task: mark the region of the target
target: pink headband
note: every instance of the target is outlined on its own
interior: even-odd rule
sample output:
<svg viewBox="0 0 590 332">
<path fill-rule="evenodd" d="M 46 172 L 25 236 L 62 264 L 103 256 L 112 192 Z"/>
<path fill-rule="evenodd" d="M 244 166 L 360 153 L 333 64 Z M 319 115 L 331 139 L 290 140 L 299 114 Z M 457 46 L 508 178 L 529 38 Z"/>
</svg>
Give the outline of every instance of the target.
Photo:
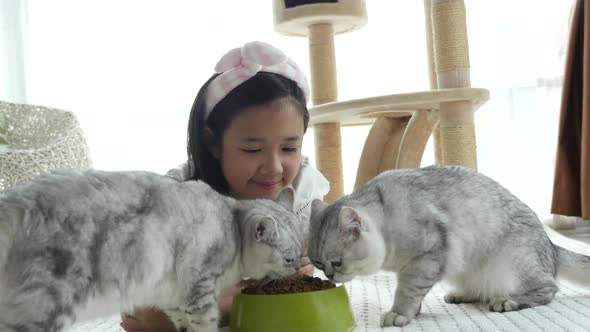
<svg viewBox="0 0 590 332">
<path fill-rule="evenodd" d="M 220 74 L 209 83 L 206 93 L 206 105 L 205 118 L 207 118 L 214 107 L 232 90 L 261 71 L 277 74 L 285 77 L 297 83 L 299 87 L 303 91 L 306 101 L 309 99 L 309 87 L 305 76 L 299 67 L 280 50 L 273 46 L 263 42 L 256 41 L 245 44 L 242 48 L 232 49 L 221 58 L 215 67 L 215 72 Z"/>
</svg>

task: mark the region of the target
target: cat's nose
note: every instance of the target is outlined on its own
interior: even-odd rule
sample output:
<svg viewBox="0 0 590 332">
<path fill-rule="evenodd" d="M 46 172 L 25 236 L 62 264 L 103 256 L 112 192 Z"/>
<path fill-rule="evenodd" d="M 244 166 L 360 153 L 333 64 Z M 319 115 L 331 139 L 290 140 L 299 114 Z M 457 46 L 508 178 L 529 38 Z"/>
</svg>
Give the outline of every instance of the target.
<svg viewBox="0 0 590 332">
<path fill-rule="evenodd" d="M 334 273 L 330 274 L 326 274 L 326 277 L 330 279 L 331 281 L 333 279 L 334 275 Z"/>
</svg>

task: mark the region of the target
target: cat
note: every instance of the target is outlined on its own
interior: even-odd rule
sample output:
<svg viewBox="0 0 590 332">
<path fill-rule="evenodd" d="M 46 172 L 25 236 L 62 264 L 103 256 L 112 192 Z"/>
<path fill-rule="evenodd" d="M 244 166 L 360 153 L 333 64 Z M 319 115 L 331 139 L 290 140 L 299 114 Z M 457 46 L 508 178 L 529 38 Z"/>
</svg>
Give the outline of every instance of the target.
<svg viewBox="0 0 590 332">
<path fill-rule="evenodd" d="M 72 324 L 87 305 L 105 298 L 117 301 L 122 306 L 113 308 L 113 313 L 128 312 L 137 306 L 154 306 L 164 309 L 179 330 L 217 331 L 218 312 L 216 298 L 220 289 L 233 286 L 245 278 L 261 279 L 267 277 L 277 278 L 295 273 L 299 267 L 305 240 L 305 224 L 292 212 L 294 195 L 292 188 L 284 189 L 276 201 L 259 199 L 239 201 L 219 194 L 202 181 L 179 182 L 166 176 L 140 171 L 110 172 L 96 171 L 58 170 L 18 185 L 0 194 L 0 331 L 62 331 Z"/>
<path fill-rule="evenodd" d="M 384 270 L 397 272 L 398 285 L 391 310 L 382 315 L 382 326 L 402 326 L 410 322 L 420 311 L 422 299 L 438 281 L 447 281 L 453 290 L 443 298 L 449 303 L 485 302 L 493 312 L 505 312 L 547 304 L 552 300 L 558 289 L 555 280 L 557 274 L 587 282 L 590 271 L 590 257 L 574 253 L 553 244 L 548 237 L 541 222 L 533 211 L 498 183 L 476 171 L 458 166 L 431 166 L 419 169 L 404 169 L 387 171 L 377 176 L 357 191 L 343 197 L 328 205 L 319 200 L 313 200 L 309 236 L 308 254 L 313 264 L 334 282 L 346 282 L 358 275 L 368 275 Z"/>
</svg>

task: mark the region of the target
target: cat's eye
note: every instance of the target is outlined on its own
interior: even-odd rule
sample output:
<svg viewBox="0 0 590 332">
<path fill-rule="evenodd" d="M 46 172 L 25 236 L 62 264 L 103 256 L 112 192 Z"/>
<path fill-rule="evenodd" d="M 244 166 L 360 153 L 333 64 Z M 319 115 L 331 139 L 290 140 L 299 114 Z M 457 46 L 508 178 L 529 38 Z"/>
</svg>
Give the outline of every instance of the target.
<svg viewBox="0 0 590 332">
<path fill-rule="evenodd" d="M 334 261 L 330 263 L 332 264 L 331 265 L 334 267 L 340 267 L 342 265 L 342 261 Z"/>
<path fill-rule="evenodd" d="M 324 269 L 324 265 L 321 263 L 317 261 L 313 260 L 312 259 L 312 264 L 318 268 L 322 270 Z"/>
<path fill-rule="evenodd" d="M 288 264 L 292 264 L 294 260 L 293 258 L 285 258 L 285 262 Z"/>
</svg>

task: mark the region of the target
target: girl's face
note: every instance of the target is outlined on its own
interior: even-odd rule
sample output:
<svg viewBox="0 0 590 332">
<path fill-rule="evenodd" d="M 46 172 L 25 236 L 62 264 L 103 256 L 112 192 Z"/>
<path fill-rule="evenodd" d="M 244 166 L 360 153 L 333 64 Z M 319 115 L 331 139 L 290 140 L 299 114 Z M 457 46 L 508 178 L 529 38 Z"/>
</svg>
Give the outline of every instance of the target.
<svg viewBox="0 0 590 332">
<path fill-rule="evenodd" d="M 213 154 L 219 157 L 223 173 L 228 183 L 231 196 L 240 199 L 269 198 L 275 199 L 284 187 L 291 185 L 300 168 L 302 139 L 304 134 L 303 113 L 287 98 L 282 98 L 269 103 L 247 108 L 237 114 L 223 134 L 221 150 Z"/>
</svg>

